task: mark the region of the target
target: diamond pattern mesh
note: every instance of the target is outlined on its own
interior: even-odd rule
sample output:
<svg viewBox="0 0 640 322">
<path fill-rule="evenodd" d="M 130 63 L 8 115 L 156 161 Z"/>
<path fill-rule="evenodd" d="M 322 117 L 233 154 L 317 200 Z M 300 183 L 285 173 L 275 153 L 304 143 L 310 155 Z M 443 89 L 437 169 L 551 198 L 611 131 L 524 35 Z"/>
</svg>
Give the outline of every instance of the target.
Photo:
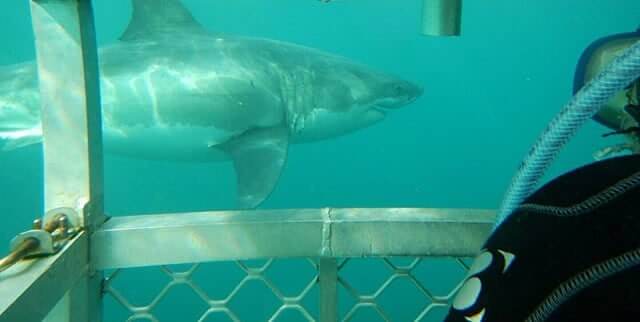
<svg viewBox="0 0 640 322">
<path fill-rule="evenodd" d="M 319 263 L 312 259 L 270 259 L 262 261 L 235 261 L 125 269 L 108 272 L 104 285 L 105 299 L 105 322 L 131 321 L 319 321 Z M 338 316 L 340 321 L 441 321 L 446 313 L 450 301 L 467 271 L 469 261 L 457 258 L 416 258 L 395 257 L 391 258 L 357 258 L 338 260 Z"/>
</svg>

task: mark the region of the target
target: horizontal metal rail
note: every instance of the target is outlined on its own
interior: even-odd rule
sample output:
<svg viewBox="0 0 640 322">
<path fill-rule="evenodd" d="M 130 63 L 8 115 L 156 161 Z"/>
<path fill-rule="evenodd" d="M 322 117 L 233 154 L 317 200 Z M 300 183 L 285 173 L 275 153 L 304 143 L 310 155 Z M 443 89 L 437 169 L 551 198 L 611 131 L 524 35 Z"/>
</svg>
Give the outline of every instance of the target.
<svg viewBox="0 0 640 322">
<path fill-rule="evenodd" d="M 20 262 L 0 274 L 0 322 L 33 321 L 42 321 L 58 301 L 82 279 L 87 279 L 88 239 L 86 233 L 82 232 L 68 243 L 59 253 L 49 257 L 26 260 Z"/>
<path fill-rule="evenodd" d="M 225 260 L 233 260 L 280 257 L 352 257 L 375 256 L 470 256 L 475 254 L 489 234 L 494 221 L 495 210 L 467 209 L 389 208 L 382 209 L 368 208 L 346 209 L 312 209 L 241 211 L 222 211 L 113 217 L 93 234 L 91 242 L 91 261 L 96 269 L 104 269 Z"/>
</svg>

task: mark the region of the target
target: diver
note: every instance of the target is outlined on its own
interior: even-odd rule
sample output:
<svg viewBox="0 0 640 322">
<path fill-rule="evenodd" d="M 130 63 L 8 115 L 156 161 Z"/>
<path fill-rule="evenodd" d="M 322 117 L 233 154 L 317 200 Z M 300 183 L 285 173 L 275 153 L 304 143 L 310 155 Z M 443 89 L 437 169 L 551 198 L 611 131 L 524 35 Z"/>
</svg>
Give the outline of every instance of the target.
<svg viewBox="0 0 640 322">
<path fill-rule="evenodd" d="M 614 131 L 602 136 L 622 135 L 629 141 L 602 151 L 595 156 L 603 159 L 560 176 L 547 183 L 530 196 L 492 233 L 475 259 L 453 302 L 445 322 L 551 322 L 611 322 L 640 320 L 640 210 L 640 95 L 640 80 L 636 80 L 601 109 L 594 119 Z M 614 35 L 596 41 L 586 49 L 579 61 L 575 76 L 574 94 L 620 51 L 640 40 L 640 29 L 634 32 Z M 622 151 L 631 151 L 631 155 L 611 156 Z"/>
<path fill-rule="evenodd" d="M 624 107 L 624 111 L 637 123 L 633 126 L 623 129 L 616 130 L 612 132 L 606 133 L 601 136 L 605 137 L 620 134 L 631 134 L 636 136 L 640 135 L 640 79 L 637 79 L 634 83 L 628 86 L 625 90 L 625 96 L 627 99 L 627 103 Z"/>
<path fill-rule="evenodd" d="M 596 160 L 627 152 L 640 153 L 640 78 L 617 95 L 595 115 L 594 120 L 612 130 L 611 132 L 605 133 L 603 137 L 622 135 L 626 142 L 606 147 L 594 153 Z M 573 82 L 573 94 L 575 94 L 622 50 L 640 39 L 640 26 L 636 31 L 616 34 L 604 37 L 593 42 L 584 50 L 578 62 Z"/>
</svg>

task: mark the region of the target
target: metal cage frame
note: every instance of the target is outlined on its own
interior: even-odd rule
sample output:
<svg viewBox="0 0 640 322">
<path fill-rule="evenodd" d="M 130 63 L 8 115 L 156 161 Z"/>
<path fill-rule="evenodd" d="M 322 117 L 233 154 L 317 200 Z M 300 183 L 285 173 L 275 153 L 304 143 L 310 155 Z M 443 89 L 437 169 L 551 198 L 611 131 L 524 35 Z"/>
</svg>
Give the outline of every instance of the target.
<svg viewBox="0 0 640 322">
<path fill-rule="evenodd" d="M 104 270 L 155 265 L 266 258 L 308 257 L 317 259 L 317 274 L 312 283 L 318 283 L 320 292 L 319 319 L 325 321 L 337 321 L 337 288 L 342 282 L 337 274 L 341 264 L 336 258 L 406 256 L 473 256 L 491 231 L 495 215 L 494 210 L 472 209 L 406 209 L 398 208 L 376 209 L 294 209 L 247 211 L 220 211 L 193 213 L 145 215 L 107 218 L 103 211 L 103 178 L 101 124 L 97 53 L 91 0 L 30 0 L 33 27 L 35 38 L 43 119 L 45 175 L 45 213 L 60 207 L 72 208 L 81 215 L 82 231 L 57 254 L 44 258 L 25 260 L 0 275 L 0 322 L 31 321 L 102 321 L 102 292 L 118 295 L 104 277 Z M 395 276 L 410 276 L 411 267 L 397 267 L 390 264 Z M 171 279 L 189 282 L 189 275 L 170 273 Z M 371 305 L 371 298 L 361 297 L 358 305 Z M 295 308 L 296 301 L 283 297 L 285 304 Z M 261 279 L 259 270 L 246 273 Z M 225 310 L 214 303 L 211 310 Z M 148 252 L 149 249 L 162 249 L 162 252 Z"/>
</svg>

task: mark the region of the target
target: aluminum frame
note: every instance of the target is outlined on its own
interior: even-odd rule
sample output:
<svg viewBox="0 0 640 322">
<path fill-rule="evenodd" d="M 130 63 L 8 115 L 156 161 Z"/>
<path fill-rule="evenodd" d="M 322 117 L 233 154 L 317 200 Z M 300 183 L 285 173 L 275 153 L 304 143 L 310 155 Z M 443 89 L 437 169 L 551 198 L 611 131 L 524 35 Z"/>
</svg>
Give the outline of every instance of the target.
<svg viewBox="0 0 640 322">
<path fill-rule="evenodd" d="M 39 83 L 42 120 L 45 180 L 44 185 L 45 207 L 43 214 L 60 207 L 68 207 L 76 210 L 80 217 L 77 221 L 85 230 L 57 254 L 47 258 L 20 263 L 15 269 L 25 269 L 21 273 L 10 277 L 12 270 L 0 275 L 3 295 L 0 300 L 0 321 L 64 321 L 75 322 L 88 321 L 101 322 L 100 289 L 101 274 L 89 268 L 88 243 L 88 233 L 103 222 L 102 145 L 97 52 L 91 0 L 30 0 L 32 26 L 34 31 Z M 52 313 L 45 318 L 47 311 Z"/>
<path fill-rule="evenodd" d="M 103 214 L 102 159 L 102 145 L 98 64 L 91 0 L 30 0 L 36 46 L 43 124 L 45 175 L 45 212 L 58 207 L 72 207 L 81 215 L 80 222 L 85 229 L 54 256 L 22 262 L 0 275 L 0 322 L 7 321 L 101 321 L 101 269 L 220 260 L 265 258 L 270 257 L 319 257 L 320 310 L 321 321 L 335 321 L 338 277 L 337 257 L 388 256 L 466 256 L 473 255 L 490 232 L 495 214 L 493 210 L 392 208 L 386 209 L 302 209 L 255 211 L 231 211 L 115 217 L 106 222 Z"/>
<path fill-rule="evenodd" d="M 6 271 L 0 277 L 0 322 L 31 321 L 42 321 L 59 300 L 82 279 L 87 276 L 86 263 L 88 251 L 88 239 L 86 233 L 81 233 L 58 254 L 44 258 L 38 258 L 22 261 Z"/>
<path fill-rule="evenodd" d="M 318 209 L 263 210 L 249 211 L 223 211 L 116 217 L 111 218 L 92 236 L 91 249 L 91 262 L 98 269 L 105 269 L 226 260 L 233 260 L 286 257 L 319 257 L 324 258 L 378 256 L 473 256 L 491 231 L 495 212 L 490 210 L 466 209 L 392 208 L 383 209 L 367 208 L 341 209 L 325 208 Z"/>
</svg>

